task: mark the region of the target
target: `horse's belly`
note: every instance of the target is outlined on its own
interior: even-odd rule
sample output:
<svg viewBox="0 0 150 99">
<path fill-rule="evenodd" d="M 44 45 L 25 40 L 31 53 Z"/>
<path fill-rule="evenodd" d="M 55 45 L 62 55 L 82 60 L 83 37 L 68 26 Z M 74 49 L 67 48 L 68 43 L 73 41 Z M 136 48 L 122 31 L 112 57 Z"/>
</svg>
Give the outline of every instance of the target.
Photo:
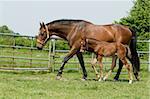
<svg viewBox="0 0 150 99">
<path fill-rule="evenodd" d="M 103 55 L 104 57 L 108 57 L 116 55 L 115 54 L 115 52 L 104 52 Z"/>
<path fill-rule="evenodd" d="M 115 46 L 112 46 L 110 47 L 106 45 L 106 46 L 102 48 L 105 50 L 102 51 L 103 55 L 103 56 L 107 57 L 115 55 L 116 51 L 117 51 Z"/>
</svg>

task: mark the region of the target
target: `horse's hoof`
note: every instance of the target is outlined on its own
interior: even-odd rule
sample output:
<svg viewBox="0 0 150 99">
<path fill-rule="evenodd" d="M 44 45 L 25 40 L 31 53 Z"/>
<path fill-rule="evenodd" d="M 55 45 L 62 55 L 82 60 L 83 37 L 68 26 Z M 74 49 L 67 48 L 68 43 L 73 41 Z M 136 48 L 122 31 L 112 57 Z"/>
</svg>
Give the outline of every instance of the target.
<svg viewBox="0 0 150 99">
<path fill-rule="evenodd" d="M 84 77 L 80 80 L 85 81 L 88 79 L 85 77 Z"/>
<path fill-rule="evenodd" d="M 82 78 L 81 81 L 85 81 L 87 80 Z"/>
<path fill-rule="evenodd" d="M 139 76 L 135 78 L 137 79 L 135 80 L 140 81 L 140 77 Z"/>
<path fill-rule="evenodd" d="M 85 50 L 80 50 L 81 53 L 85 52 L 83 51 Z"/>
<path fill-rule="evenodd" d="M 104 77 L 103 80 L 106 81 L 107 77 Z"/>
<path fill-rule="evenodd" d="M 102 78 L 101 78 L 97 81 L 102 81 Z"/>
<path fill-rule="evenodd" d="M 60 76 L 56 76 L 56 80 L 61 80 L 62 77 Z"/>
<path fill-rule="evenodd" d="M 114 81 L 118 81 L 119 79 L 115 77 L 114 76 Z"/>
<path fill-rule="evenodd" d="M 138 79 L 137 77 L 137 81 L 140 81 L 139 77 Z"/>
<path fill-rule="evenodd" d="M 139 81 L 140 80 L 140 76 L 139 73 L 134 73 L 136 80 Z"/>
<path fill-rule="evenodd" d="M 112 80 L 116 82 L 120 80 L 117 79 Z"/>
<path fill-rule="evenodd" d="M 129 80 L 129 84 L 132 84 L 132 80 Z"/>
</svg>

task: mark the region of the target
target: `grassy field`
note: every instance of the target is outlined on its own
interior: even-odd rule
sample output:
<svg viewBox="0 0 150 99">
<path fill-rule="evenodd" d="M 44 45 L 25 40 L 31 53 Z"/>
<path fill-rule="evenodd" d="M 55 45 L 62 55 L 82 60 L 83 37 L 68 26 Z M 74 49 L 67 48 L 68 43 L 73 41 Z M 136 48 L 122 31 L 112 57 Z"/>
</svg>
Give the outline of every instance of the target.
<svg viewBox="0 0 150 99">
<path fill-rule="evenodd" d="M 120 77 L 120 81 L 116 82 L 112 80 L 114 76 L 113 74 L 107 81 L 105 81 L 99 82 L 92 79 L 96 77 L 95 76 L 94 73 L 88 72 L 88 79 L 87 81 L 83 81 L 80 79 L 82 74 L 78 72 L 70 72 L 68 71 L 64 72 L 63 76 L 63 80 L 55 80 L 56 72 L 52 73 L 44 72 L 14 71 L 0 71 L 0 99 L 149 99 L 150 95 L 150 88 L 149 83 L 150 85 L 150 77 L 149 75 L 150 73 L 142 71 L 141 76 L 142 80 L 138 82 L 136 81 L 135 80 L 133 84 L 129 85 L 127 80 L 128 78 L 127 74 L 122 74 Z"/>
<path fill-rule="evenodd" d="M 80 67 L 78 63 L 76 64 L 70 64 L 68 63 L 65 67 L 65 71 L 63 75 L 63 80 L 55 80 L 55 79 L 57 72 L 50 73 L 45 71 L 4 71 L 0 70 L 0 99 L 149 99 L 150 95 L 150 85 L 149 87 L 150 81 L 150 73 L 147 72 L 147 64 L 142 64 L 141 69 L 141 81 L 137 82 L 138 81 L 134 81 L 134 83 L 130 85 L 128 83 L 128 75 L 123 73 L 120 77 L 120 81 L 117 82 L 113 81 L 114 74 L 110 76 L 108 80 L 100 82 L 93 80 L 95 77 L 94 73 L 90 71 L 92 71 L 91 67 L 87 62 L 91 60 L 91 56 L 87 55 L 86 57 L 90 57 L 88 58 L 83 58 L 86 60 L 86 69 L 88 69 L 88 79 L 87 81 L 83 81 L 80 79 L 82 76 L 81 70 L 67 70 L 67 68 L 79 68 Z M 30 51 L 25 49 L 24 50 L 20 49 L 17 49 L 13 50 L 9 48 L 1 48 L 0 51 L 0 55 L 3 56 L 13 56 L 13 54 L 17 57 L 24 57 L 31 58 L 29 57 L 42 58 L 48 58 L 48 52 L 46 51 L 32 51 L 32 56 Z M 21 68 L 29 67 L 47 67 L 47 61 L 32 60 L 34 61 L 31 62 L 37 62 L 39 63 L 35 64 L 32 63 L 33 66 L 29 65 L 30 60 L 15 59 L 15 60 L 7 58 L 1 58 L 0 61 L 0 67 L 6 67 L 10 68 L 11 66 L 13 69 L 15 64 L 19 66 L 15 66 L 16 67 L 23 67 Z M 56 53 L 56 55 L 55 62 L 60 62 L 61 62 L 66 53 Z M 110 64 L 105 64 L 104 70 L 108 70 L 110 68 Z M 77 58 L 73 58 L 68 62 L 78 62 Z M 54 68 L 58 68 L 60 67 L 60 63 L 59 64 L 55 64 Z M 109 61 L 110 63 L 110 59 L 105 59 L 103 60 L 107 62 Z M 141 59 L 142 62 L 149 60 L 147 58 L 147 60 Z M 126 71 L 125 69 L 122 71 Z M 40 63 L 45 63 L 43 64 Z"/>
</svg>

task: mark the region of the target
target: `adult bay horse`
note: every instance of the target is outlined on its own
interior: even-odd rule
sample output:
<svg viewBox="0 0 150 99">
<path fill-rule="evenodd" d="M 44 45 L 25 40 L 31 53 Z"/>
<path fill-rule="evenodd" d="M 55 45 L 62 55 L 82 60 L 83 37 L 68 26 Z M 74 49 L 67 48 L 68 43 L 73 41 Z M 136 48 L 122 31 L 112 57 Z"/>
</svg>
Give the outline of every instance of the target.
<svg viewBox="0 0 150 99">
<path fill-rule="evenodd" d="M 82 36 L 85 35 L 88 39 L 89 37 L 99 41 L 114 42 L 119 42 L 123 44 L 130 45 L 130 48 L 132 56 L 131 61 L 133 68 L 134 74 L 137 80 L 138 80 L 138 75 L 140 68 L 139 60 L 136 48 L 136 33 L 131 29 L 130 29 L 126 26 L 116 24 L 104 25 L 95 25 L 90 22 L 82 20 L 69 20 L 63 19 L 61 20 L 56 20 L 46 24 L 42 23 L 40 23 L 40 27 L 38 36 L 36 37 L 37 43 L 37 47 L 38 49 L 42 49 L 45 44 L 50 38 L 53 34 L 54 35 L 58 36 L 68 41 L 70 47 L 70 51 L 69 52 L 64 59 L 59 70 L 58 69 L 57 79 L 59 79 L 61 78 L 64 67 L 68 60 L 74 56 L 76 54 L 79 60 L 83 73 L 83 79 L 86 79 L 87 77 L 87 73 L 84 64 L 84 62 L 82 54 L 80 51 L 81 44 L 80 44 Z M 121 61 L 119 63 L 119 68 L 115 77 L 113 78 L 117 80 L 118 80 L 121 70 L 123 65 Z M 89 48 L 87 51 L 93 52 L 92 48 Z M 116 61 L 112 61 L 115 62 L 116 64 Z"/>
</svg>

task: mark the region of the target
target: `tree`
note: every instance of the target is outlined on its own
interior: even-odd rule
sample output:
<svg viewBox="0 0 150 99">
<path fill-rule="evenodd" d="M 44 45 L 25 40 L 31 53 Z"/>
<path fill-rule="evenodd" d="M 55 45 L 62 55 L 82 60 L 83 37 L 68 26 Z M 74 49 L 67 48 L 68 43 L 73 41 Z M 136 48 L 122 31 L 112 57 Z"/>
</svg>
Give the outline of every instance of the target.
<svg viewBox="0 0 150 99">
<path fill-rule="evenodd" d="M 114 21 L 117 23 L 121 24 L 126 25 L 134 29 L 137 33 L 139 39 L 149 39 L 150 35 L 150 0 L 136 0 L 135 2 L 134 0 L 134 5 L 130 11 L 128 16 L 126 17 L 121 18 L 119 22 Z"/>
<path fill-rule="evenodd" d="M 0 27 L 0 32 L 3 33 L 12 33 L 14 32 L 7 27 L 9 26 L 4 25 Z"/>
</svg>

